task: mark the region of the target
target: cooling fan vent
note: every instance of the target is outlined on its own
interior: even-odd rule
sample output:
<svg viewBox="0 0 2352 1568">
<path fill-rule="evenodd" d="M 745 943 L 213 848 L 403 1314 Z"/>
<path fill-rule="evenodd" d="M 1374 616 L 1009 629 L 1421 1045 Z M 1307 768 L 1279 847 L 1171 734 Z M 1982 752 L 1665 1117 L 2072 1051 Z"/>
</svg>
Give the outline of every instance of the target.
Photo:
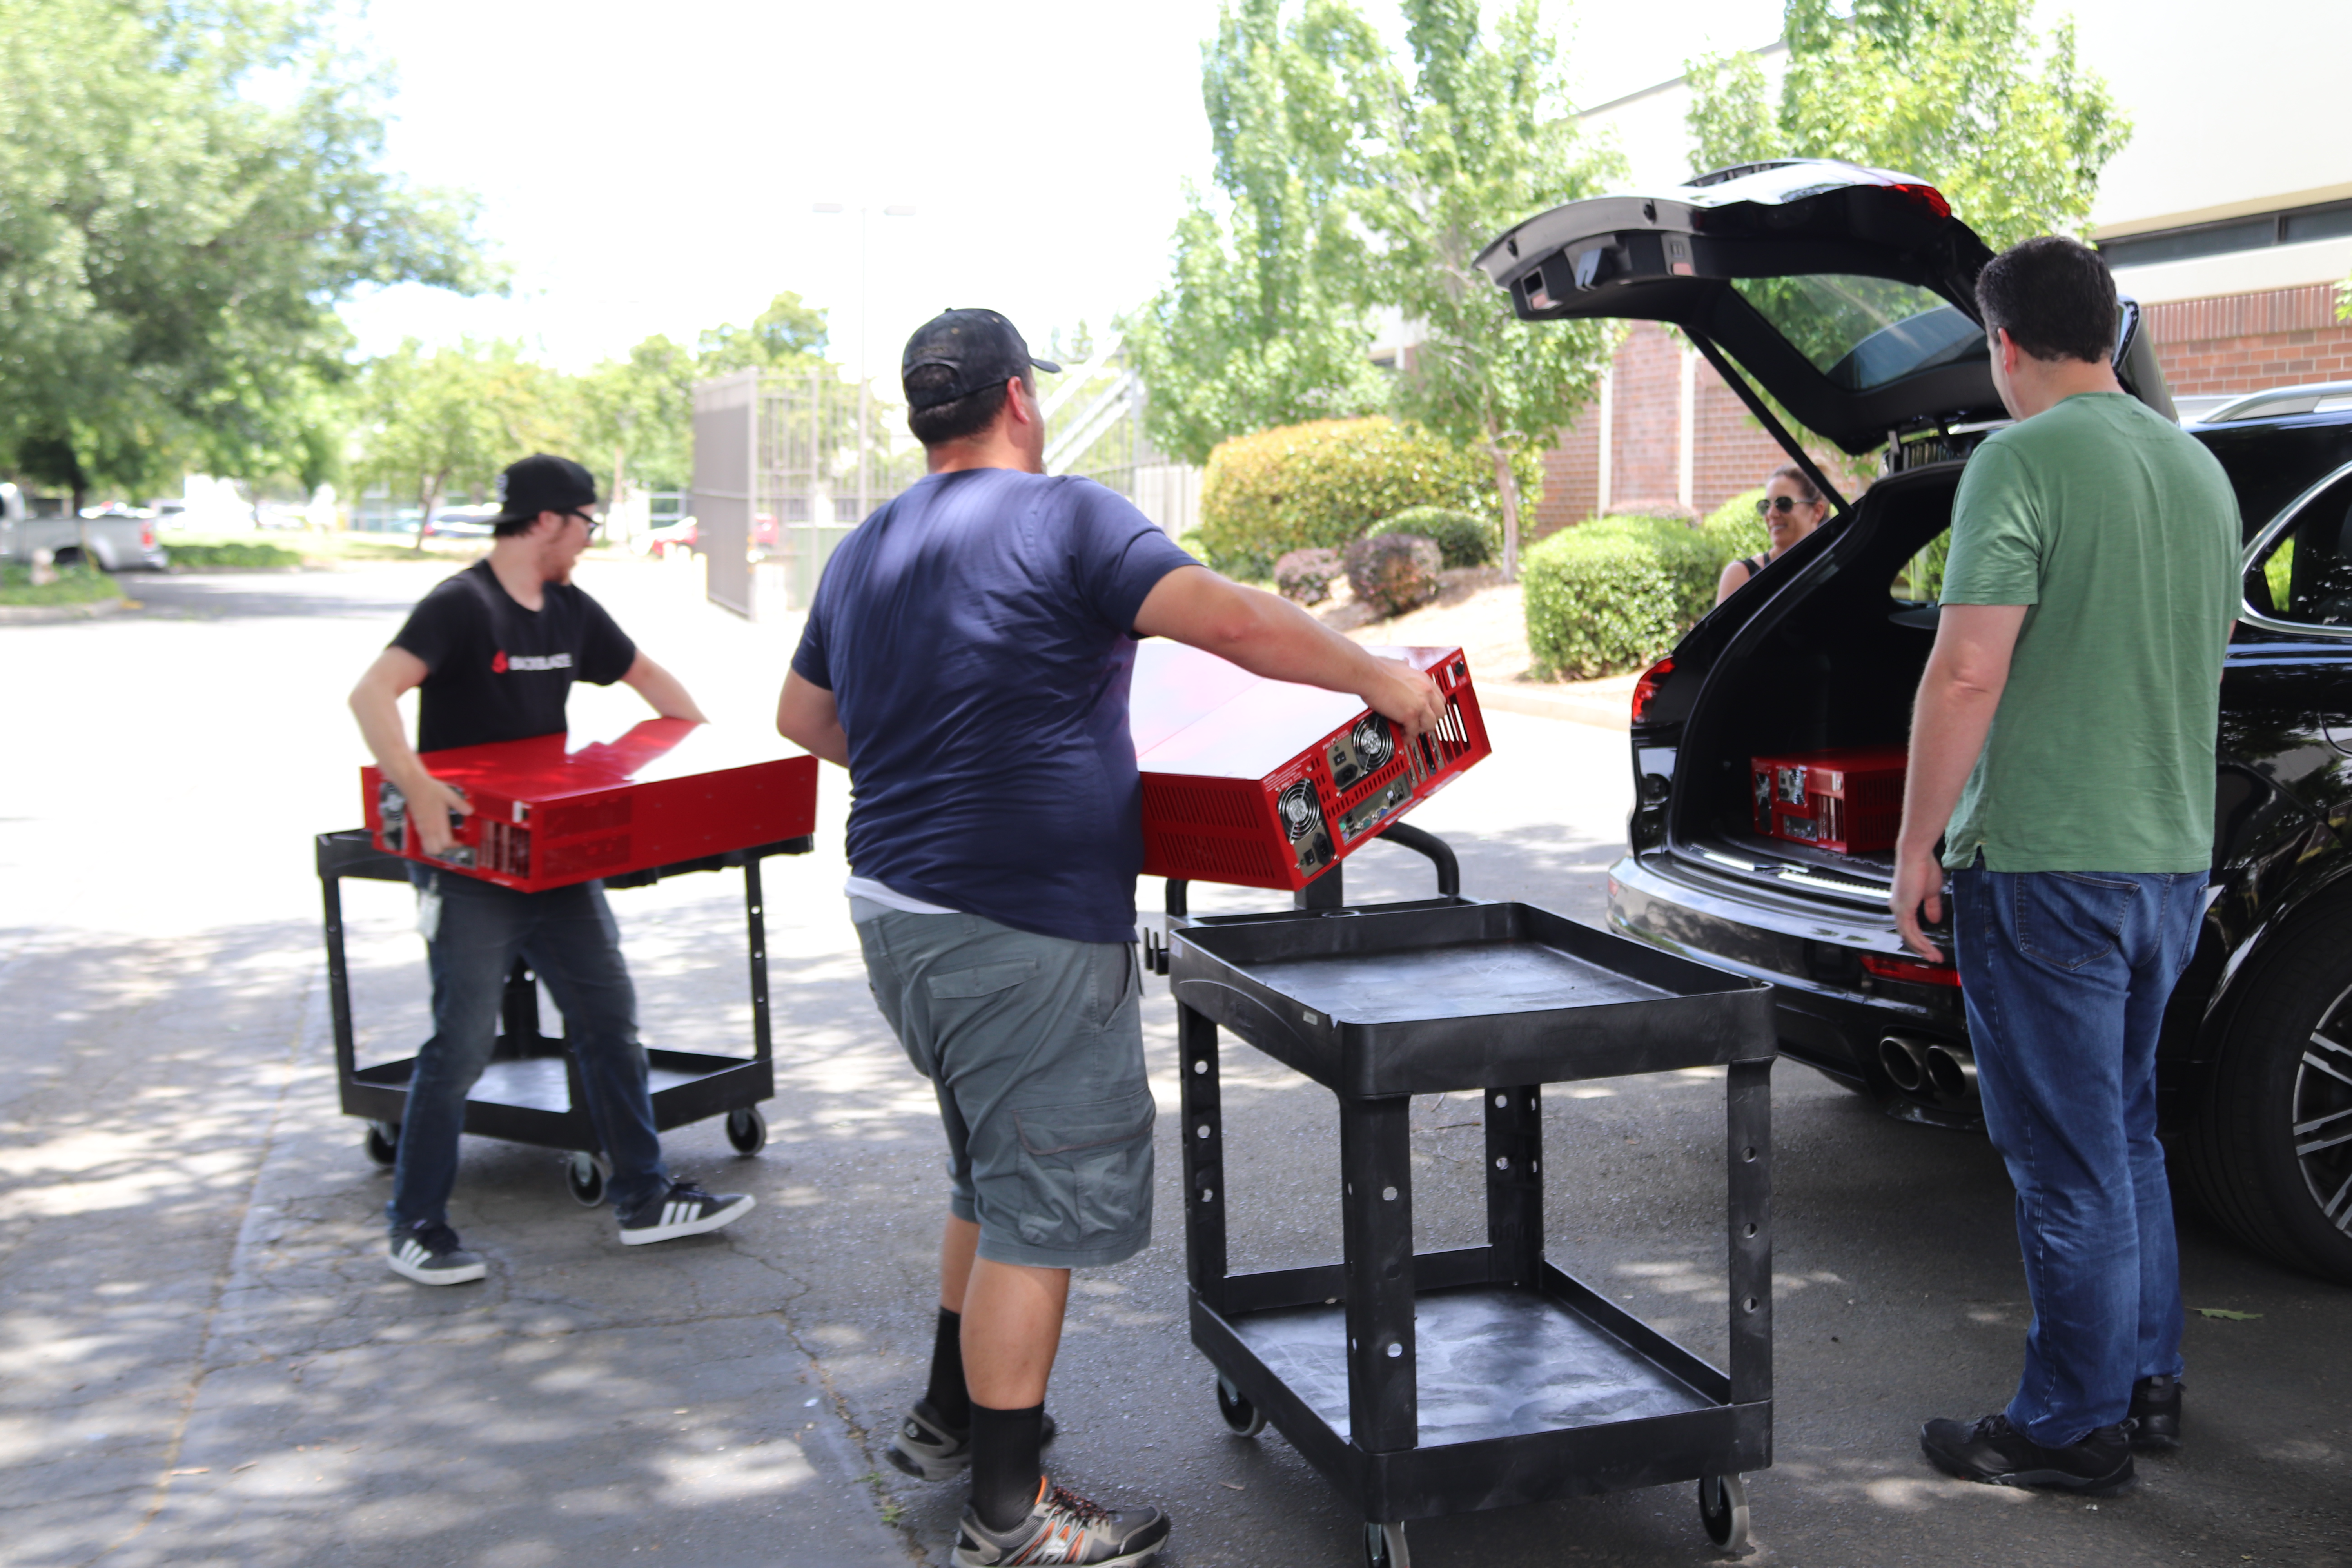
<svg viewBox="0 0 2352 1568">
<path fill-rule="evenodd" d="M 1367 774 L 1376 772 L 1389 762 L 1395 752 L 1394 733 L 1386 719 L 1378 713 L 1368 713 L 1357 721 L 1351 731 L 1351 740 Z"/>
<path fill-rule="evenodd" d="M 1286 788 L 1277 799 L 1276 808 L 1288 841 L 1295 844 L 1322 826 L 1322 813 L 1312 781 L 1303 778 Z"/>
</svg>

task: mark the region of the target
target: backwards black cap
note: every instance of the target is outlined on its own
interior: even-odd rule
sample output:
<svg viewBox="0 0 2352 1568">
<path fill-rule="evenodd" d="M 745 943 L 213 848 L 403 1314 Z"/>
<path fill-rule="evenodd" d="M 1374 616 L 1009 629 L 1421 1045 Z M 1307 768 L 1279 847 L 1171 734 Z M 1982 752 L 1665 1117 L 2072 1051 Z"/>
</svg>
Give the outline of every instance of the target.
<svg viewBox="0 0 2352 1568">
<path fill-rule="evenodd" d="M 925 323 L 909 337 L 902 355 L 902 383 L 911 409 L 926 409 L 955 401 L 990 385 L 1000 385 L 1033 368 L 1051 373 L 1060 372 L 1060 364 L 1033 357 L 1020 333 L 1003 314 L 985 309 L 950 309 Z M 917 393 L 904 384 L 918 368 L 941 365 L 952 373 L 946 384 Z"/>
<path fill-rule="evenodd" d="M 590 471 L 574 460 L 546 454 L 536 454 L 511 464 L 498 478 L 496 490 L 500 514 L 491 521 L 495 524 L 533 521 L 543 511 L 562 512 L 593 508 L 597 494 Z"/>
</svg>

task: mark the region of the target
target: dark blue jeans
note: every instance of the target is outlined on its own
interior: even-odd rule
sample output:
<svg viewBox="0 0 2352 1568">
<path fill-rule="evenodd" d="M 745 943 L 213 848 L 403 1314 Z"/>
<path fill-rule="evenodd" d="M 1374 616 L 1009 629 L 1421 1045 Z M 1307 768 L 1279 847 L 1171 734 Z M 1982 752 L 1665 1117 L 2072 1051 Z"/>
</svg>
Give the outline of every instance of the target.
<svg viewBox="0 0 2352 1568">
<path fill-rule="evenodd" d="M 1953 874 L 1956 950 L 1988 1128 L 2015 1185 L 2018 1232 L 2033 1314 L 2020 1386 L 2006 1410 L 2011 1421 L 2039 1444 L 2064 1447 L 2124 1418 L 2137 1378 L 2180 1373 L 2182 1320 L 2176 1235 L 2157 1121 L 2155 1058 L 2164 1008 L 2190 955 L 2204 904 L 2207 873 L 2000 873 L 1985 869 L 1979 866 Z"/>
<path fill-rule="evenodd" d="M 412 863 L 407 869 L 419 890 L 437 885 L 442 900 L 437 930 L 427 944 L 435 1033 L 419 1049 L 409 1089 L 387 1215 L 395 1228 L 421 1220 L 443 1221 L 455 1178 L 465 1100 L 492 1056 L 506 978 L 519 954 L 546 984 L 564 1019 L 567 1047 L 576 1060 L 591 1122 L 613 1169 L 606 1194 L 624 1209 L 665 1188 L 667 1180 L 650 1102 L 646 1059 L 636 1032 L 634 993 L 602 886 L 592 882 L 530 895 Z"/>
</svg>

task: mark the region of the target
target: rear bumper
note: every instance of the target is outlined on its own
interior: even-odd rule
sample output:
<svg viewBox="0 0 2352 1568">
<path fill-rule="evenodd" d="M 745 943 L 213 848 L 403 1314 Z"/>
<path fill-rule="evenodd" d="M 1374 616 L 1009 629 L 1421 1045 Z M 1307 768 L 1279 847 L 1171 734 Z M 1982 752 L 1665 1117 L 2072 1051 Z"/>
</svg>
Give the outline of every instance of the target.
<svg viewBox="0 0 2352 1568">
<path fill-rule="evenodd" d="M 1673 952 L 1774 984 L 1780 1044 L 1784 1053 L 1843 1080 L 1880 1089 L 1876 1044 L 1891 1030 L 1961 1044 L 1968 1039 L 1963 1005 L 1957 988 L 1876 978 L 1859 972 L 1860 953 L 1905 954 L 1890 914 L 1772 893 L 1701 869 L 1661 852 L 1622 858 L 1609 872 L 1609 906 L 1612 929 Z"/>
</svg>

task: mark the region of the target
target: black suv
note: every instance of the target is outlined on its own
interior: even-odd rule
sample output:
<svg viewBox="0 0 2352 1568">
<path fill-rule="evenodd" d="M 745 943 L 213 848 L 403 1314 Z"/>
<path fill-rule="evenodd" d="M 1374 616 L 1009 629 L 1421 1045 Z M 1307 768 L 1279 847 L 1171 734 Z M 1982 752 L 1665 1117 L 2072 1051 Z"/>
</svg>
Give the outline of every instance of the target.
<svg viewBox="0 0 2352 1568">
<path fill-rule="evenodd" d="M 1776 983 L 1782 1049 L 1912 1120 L 1963 1125 L 1979 1122 L 1958 973 L 1906 953 L 1887 910 L 1891 854 L 1847 854 L 1757 833 L 1750 758 L 1905 742 L 1912 696 L 1932 644 L 1950 505 L 1969 452 L 2006 417 L 1994 390 L 1972 285 L 1990 252 L 1924 182 L 1843 163 L 1797 160 L 1719 171 L 1663 194 L 1578 201 L 1528 219 L 1495 241 L 1478 261 L 1524 319 L 1627 318 L 1673 323 L 1708 359 L 1796 461 L 1811 466 L 1778 411 L 1854 456 L 1884 450 L 1869 489 L 1694 627 L 1638 684 L 1630 735 L 1636 789 L 1627 855 L 1610 874 L 1612 922 L 1637 939 Z M 2352 386 L 2286 388 L 2210 408 L 2188 426 L 2228 470 L 2245 521 L 2245 603 L 2222 681 L 2213 883 L 2197 951 L 2168 1013 L 2159 1078 L 2164 1130 L 2205 1208 L 2249 1244 L 2285 1263 L 2352 1283 Z M 2126 300 L 2115 363 L 2126 388 L 2170 417 L 2175 413 L 2135 304 Z"/>
</svg>

